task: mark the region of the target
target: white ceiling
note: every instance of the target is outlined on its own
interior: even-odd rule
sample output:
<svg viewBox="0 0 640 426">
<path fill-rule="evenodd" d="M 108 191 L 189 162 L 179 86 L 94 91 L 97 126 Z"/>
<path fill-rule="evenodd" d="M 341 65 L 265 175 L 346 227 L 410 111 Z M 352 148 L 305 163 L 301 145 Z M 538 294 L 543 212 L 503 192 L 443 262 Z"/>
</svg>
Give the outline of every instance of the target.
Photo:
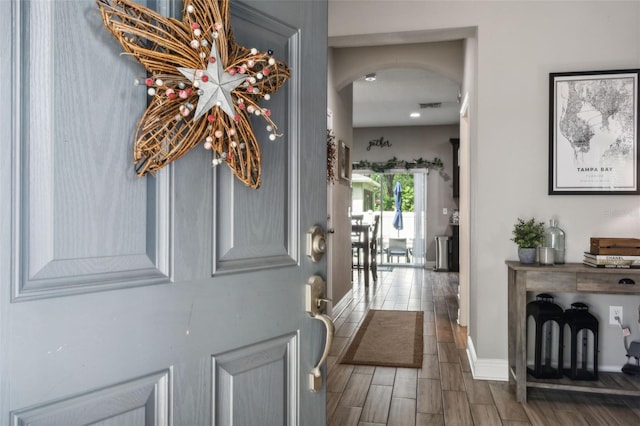
<svg viewBox="0 0 640 426">
<path fill-rule="evenodd" d="M 388 69 L 376 71 L 376 80 L 371 82 L 365 81 L 364 76 L 353 82 L 353 127 L 382 127 L 405 126 L 442 125 L 459 123 L 460 99 L 460 85 L 434 72 L 426 70 L 414 69 Z M 441 103 L 439 108 L 420 108 L 420 104 Z M 410 118 L 411 112 L 420 112 L 420 118 Z"/>
</svg>

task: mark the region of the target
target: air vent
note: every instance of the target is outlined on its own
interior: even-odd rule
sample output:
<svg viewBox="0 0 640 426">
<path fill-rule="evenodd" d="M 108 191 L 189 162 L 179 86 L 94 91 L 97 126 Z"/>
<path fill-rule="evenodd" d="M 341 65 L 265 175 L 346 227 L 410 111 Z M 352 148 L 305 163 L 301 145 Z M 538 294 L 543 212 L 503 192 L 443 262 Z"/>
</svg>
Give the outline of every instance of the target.
<svg viewBox="0 0 640 426">
<path fill-rule="evenodd" d="M 439 108 L 442 106 L 442 102 L 432 102 L 430 103 L 420 103 L 419 106 L 422 109 Z"/>
</svg>

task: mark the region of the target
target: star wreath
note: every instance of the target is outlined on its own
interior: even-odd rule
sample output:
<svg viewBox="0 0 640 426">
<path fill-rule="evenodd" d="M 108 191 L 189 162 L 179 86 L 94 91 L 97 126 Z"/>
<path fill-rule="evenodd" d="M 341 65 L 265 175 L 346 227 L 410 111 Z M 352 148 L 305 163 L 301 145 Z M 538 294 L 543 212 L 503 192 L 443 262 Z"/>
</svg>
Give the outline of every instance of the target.
<svg viewBox="0 0 640 426">
<path fill-rule="evenodd" d="M 259 188 L 261 181 L 261 157 L 260 148 L 250 123 L 250 115 L 260 116 L 265 120 L 270 139 L 275 140 L 278 135 L 276 126 L 270 117 L 271 111 L 258 105 L 261 100 L 269 100 L 291 75 L 285 64 L 274 59 L 272 51 L 262 52 L 237 45 L 230 27 L 229 0 L 185 0 L 182 21 L 167 17 L 129 0 L 96 0 L 105 26 L 121 44 L 126 53 L 136 58 L 146 69 L 148 77 L 143 81 L 151 100 L 137 127 L 134 144 L 134 161 L 136 173 L 140 176 L 155 172 L 183 155 L 202 141 L 204 148 L 214 150 L 213 166 L 226 162 L 238 179 L 251 188 Z"/>
</svg>

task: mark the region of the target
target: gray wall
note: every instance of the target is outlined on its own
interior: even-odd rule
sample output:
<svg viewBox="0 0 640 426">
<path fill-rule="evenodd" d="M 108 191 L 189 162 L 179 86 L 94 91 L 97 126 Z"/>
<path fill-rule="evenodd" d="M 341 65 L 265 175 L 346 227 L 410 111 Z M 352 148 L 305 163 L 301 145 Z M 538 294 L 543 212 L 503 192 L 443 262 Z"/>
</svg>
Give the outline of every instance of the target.
<svg viewBox="0 0 640 426">
<path fill-rule="evenodd" d="M 340 302 L 351 289 L 351 247 L 350 228 L 351 224 L 348 214 L 348 209 L 350 205 L 350 182 L 339 177 L 338 162 L 338 149 L 336 149 L 336 156 L 334 168 L 337 179 L 335 183 L 329 184 L 327 193 L 328 199 L 327 227 L 335 231 L 328 234 L 328 279 L 329 296 L 333 301 L 333 306 Z M 350 85 L 339 90 L 335 89 L 334 72 L 335 61 L 333 49 L 329 49 L 328 82 L 328 108 L 332 114 L 331 120 L 335 137 L 336 145 L 341 139 L 347 146 L 352 147 L 353 133 L 351 126 L 352 108 L 352 86 Z"/>
</svg>

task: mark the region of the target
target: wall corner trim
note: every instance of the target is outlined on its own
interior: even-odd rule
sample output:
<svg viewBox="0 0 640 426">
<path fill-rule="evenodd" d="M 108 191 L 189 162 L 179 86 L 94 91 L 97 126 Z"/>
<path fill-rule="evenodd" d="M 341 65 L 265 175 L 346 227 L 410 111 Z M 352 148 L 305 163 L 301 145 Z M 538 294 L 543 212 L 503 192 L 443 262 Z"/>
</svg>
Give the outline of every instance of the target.
<svg viewBox="0 0 640 426">
<path fill-rule="evenodd" d="M 468 336 L 467 343 L 467 356 L 471 369 L 472 375 L 474 379 L 483 380 L 508 381 L 508 361 L 503 359 L 478 359 L 471 336 Z"/>
</svg>

